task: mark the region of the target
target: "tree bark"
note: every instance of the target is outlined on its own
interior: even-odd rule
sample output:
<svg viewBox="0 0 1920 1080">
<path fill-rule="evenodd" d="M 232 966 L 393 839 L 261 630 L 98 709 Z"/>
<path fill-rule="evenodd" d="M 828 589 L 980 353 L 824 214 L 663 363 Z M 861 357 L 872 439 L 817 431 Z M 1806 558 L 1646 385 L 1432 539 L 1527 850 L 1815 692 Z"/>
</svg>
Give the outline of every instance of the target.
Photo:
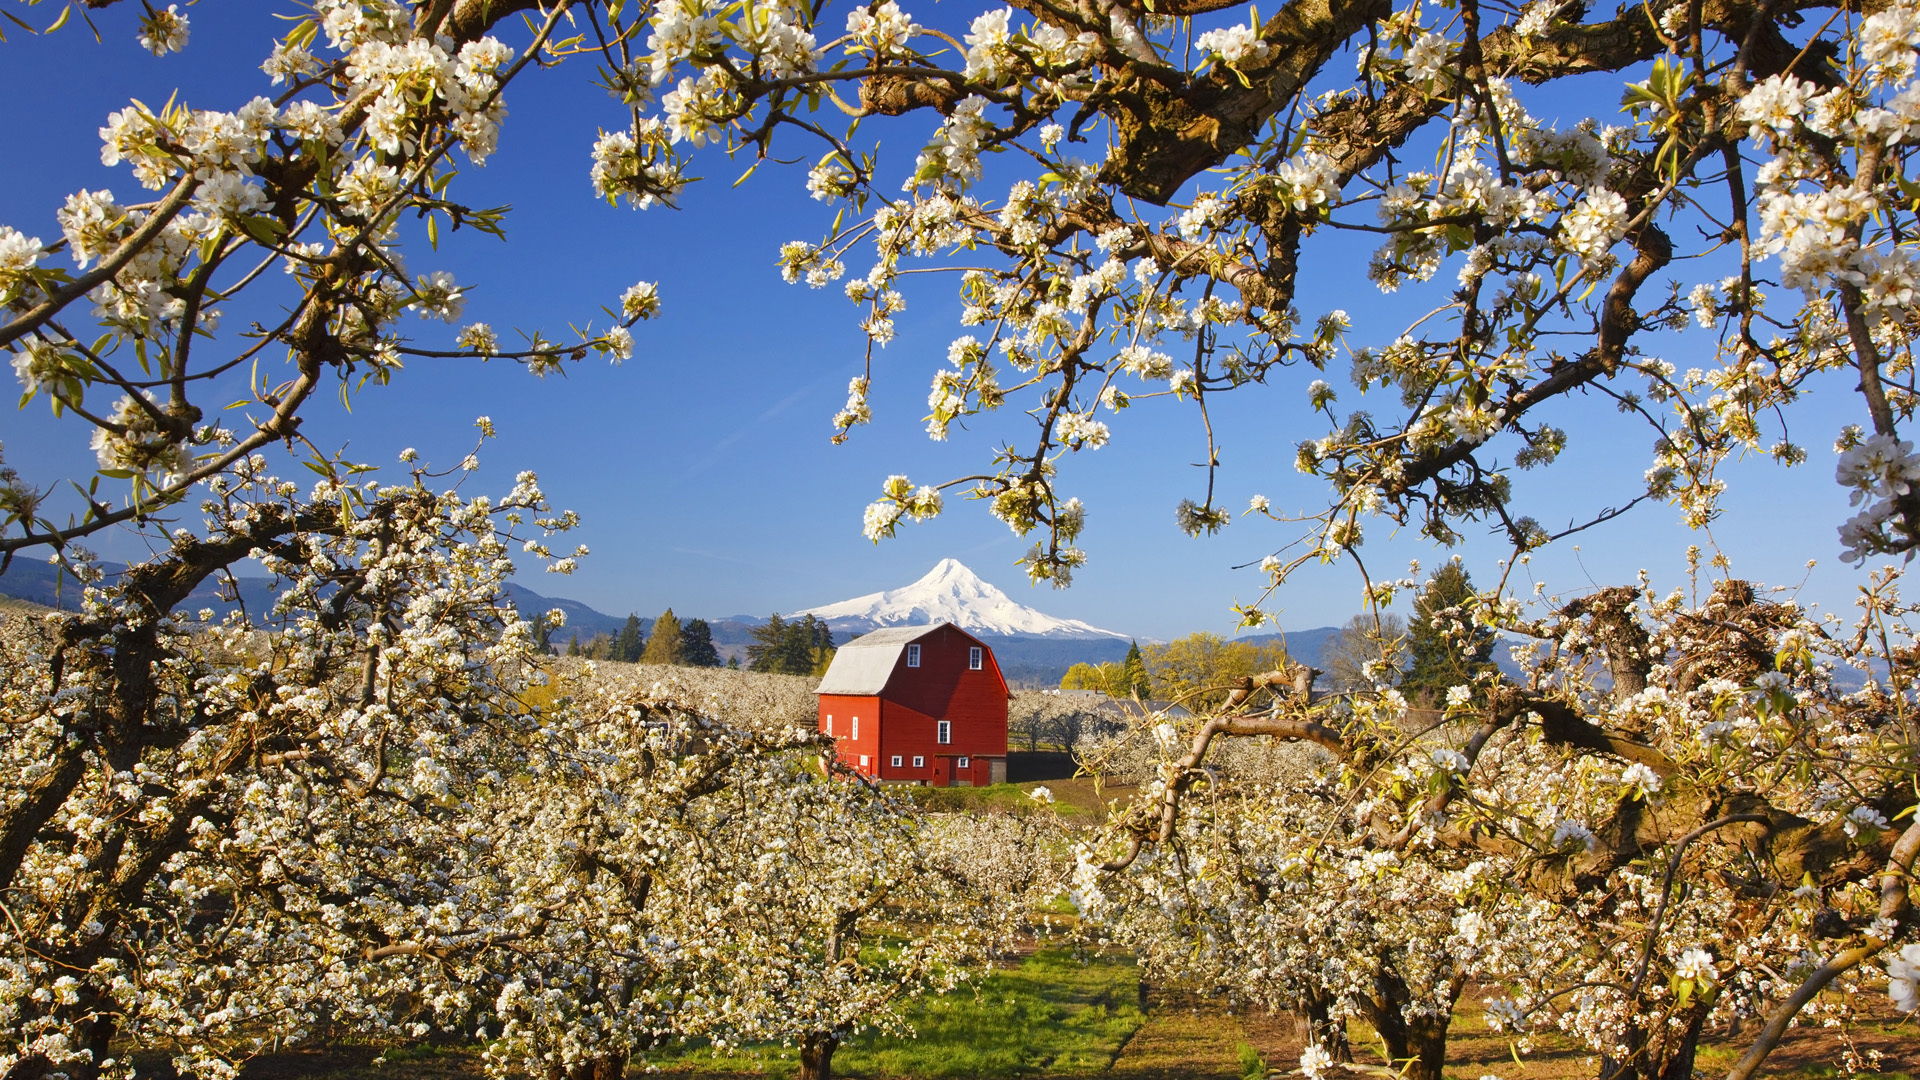
<svg viewBox="0 0 1920 1080">
<path fill-rule="evenodd" d="M 1447 1037 L 1453 1005 L 1457 1000 L 1463 984 L 1457 979 L 1450 987 L 1446 1012 L 1438 1017 L 1422 1015 L 1409 1019 L 1406 1009 L 1413 997 L 1404 981 L 1384 965 L 1375 980 L 1376 994 L 1366 1004 L 1373 1024 L 1385 1045 L 1393 1067 L 1399 1069 L 1404 1080 L 1443 1080 Z"/>
<path fill-rule="evenodd" d="M 1350 1063 L 1353 1059 L 1344 1018 L 1331 1017 L 1332 996 L 1320 990 L 1310 990 L 1301 994 L 1296 1005 L 1296 1030 L 1304 1045 L 1319 1045 L 1329 1053 L 1336 1063 Z"/>
<path fill-rule="evenodd" d="M 840 1041 L 839 1035 L 831 1032 L 819 1032 L 807 1036 L 802 1040 L 799 1080 L 832 1080 L 832 1057 Z"/>
<path fill-rule="evenodd" d="M 549 1080 L 622 1080 L 629 1057 L 627 1051 L 621 1050 L 602 1054 L 568 1066 L 555 1065 L 549 1069 Z"/>
</svg>

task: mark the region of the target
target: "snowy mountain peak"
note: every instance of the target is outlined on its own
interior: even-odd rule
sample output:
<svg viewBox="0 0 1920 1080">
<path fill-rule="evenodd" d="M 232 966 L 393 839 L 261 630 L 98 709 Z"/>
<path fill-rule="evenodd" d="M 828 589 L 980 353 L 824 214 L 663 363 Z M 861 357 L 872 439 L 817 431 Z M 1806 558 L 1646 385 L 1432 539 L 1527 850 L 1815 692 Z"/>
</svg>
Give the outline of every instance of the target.
<svg viewBox="0 0 1920 1080">
<path fill-rule="evenodd" d="M 795 617 L 816 616 L 838 631 L 862 633 L 883 627 L 921 625 L 949 622 L 974 633 L 1062 638 L 1126 640 L 1126 636 L 1076 620 L 1058 619 L 1015 601 L 998 588 L 981 579 L 957 559 L 944 558 L 914 584 L 793 613 Z"/>
</svg>

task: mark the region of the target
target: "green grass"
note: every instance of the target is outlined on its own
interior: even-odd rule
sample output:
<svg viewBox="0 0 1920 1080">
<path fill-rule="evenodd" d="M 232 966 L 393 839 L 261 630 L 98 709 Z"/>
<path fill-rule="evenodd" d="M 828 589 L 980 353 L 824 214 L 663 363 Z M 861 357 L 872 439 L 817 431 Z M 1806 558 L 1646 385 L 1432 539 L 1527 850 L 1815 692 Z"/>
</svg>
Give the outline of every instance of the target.
<svg viewBox="0 0 1920 1080">
<path fill-rule="evenodd" d="M 1016 967 L 994 973 L 974 985 L 918 1003 L 908 1014 L 915 1033 L 912 1037 L 855 1036 L 839 1049 L 833 1060 L 834 1073 L 852 1076 L 907 1076 L 927 1078 L 1020 1076 L 1044 1071 L 1050 1075 L 1090 1074 L 1106 1070 L 1128 1037 L 1144 1022 L 1138 1006 L 1138 971 L 1130 960 L 1099 956 L 1085 963 L 1070 954 L 1052 950 L 1037 953 Z M 798 1052 L 790 1047 L 752 1047 L 728 1056 L 700 1046 L 668 1057 L 652 1056 L 651 1060 L 664 1070 L 759 1072 L 778 1077 L 798 1072 Z"/>
<path fill-rule="evenodd" d="M 983 787 L 944 787 L 916 786 L 906 789 L 909 797 L 923 809 L 939 812 L 978 812 L 984 810 L 996 810 L 1018 814 L 1029 813 L 1039 808 L 1030 795 L 1032 789 L 1049 784 L 1030 782 L 1021 784 L 1002 783 Z M 1057 811 L 1066 817 L 1089 813 L 1085 808 L 1060 801 L 1054 804 Z"/>
</svg>

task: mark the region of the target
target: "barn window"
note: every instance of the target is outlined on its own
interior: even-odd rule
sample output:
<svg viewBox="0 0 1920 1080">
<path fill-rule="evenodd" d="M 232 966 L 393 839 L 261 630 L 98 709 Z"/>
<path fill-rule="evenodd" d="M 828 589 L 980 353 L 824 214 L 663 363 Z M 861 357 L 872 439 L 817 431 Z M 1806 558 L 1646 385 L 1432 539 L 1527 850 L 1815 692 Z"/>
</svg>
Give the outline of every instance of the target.
<svg viewBox="0 0 1920 1080">
<path fill-rule="evenodd" d="M 970 670 L 981 670 L 983 666 L 983 652 L 981 647 L 971 647 L 969 651 L 969 664 Z"/>
<path fill-rule="evenodd" d="M 907 647 L 907 666 L 911 668 L 917 668 L 920 666 L 921 648 L 919 644 L 909 644 Z"/>
<path fill-rule="evenodd" d="M 851 739 L 857 742 L 859 738 L 859 721 L 857 716 L 853 716 L 851 722 Z"/>
<path fill-rule="evenodd" d="M 962 756 L 958 758 L 957 767 L 961 769 L 965 769 L 970 767 L 970 758 L 966 756 Z"/>
<path fill-rule="evenodd" d="M 923 768 L 925 764 L 924 756 L 913 756 L 913 767 L 917 769 L 919 768 Z"/>
<path fill-rule="evenodd" d="M 825 733 L 831 736 L 834 734 L 833 722 L 833 718 L 832 714 L 827 714 L 826 718 Z"/>
<path fill-rule="evenodd" d="M 868 755 L 861 755 L 859 759 L 861 769 L 868 769 L 870 766 L 870 759 Z"/>
<path fill-rule="evenodd" d="M 903 763 L 903 757 L 900 755 L 893 755 L 891 758 L 891 766 L 895 768 L 901 767 Z"/>
<path fill-rule="evenodd" d="M 951 740 L 951 721 L 942 720 L 937 722 L 937 743 L 943 745 L 950 744 Z"/>
</svg>

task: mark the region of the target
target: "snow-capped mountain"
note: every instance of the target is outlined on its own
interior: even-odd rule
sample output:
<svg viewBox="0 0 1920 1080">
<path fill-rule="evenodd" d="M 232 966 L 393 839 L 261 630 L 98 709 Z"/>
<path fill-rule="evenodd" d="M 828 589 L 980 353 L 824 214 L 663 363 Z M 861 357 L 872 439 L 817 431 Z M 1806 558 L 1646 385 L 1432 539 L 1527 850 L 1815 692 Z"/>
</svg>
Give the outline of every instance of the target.
<svg viewBox="0 0 1920 1080">
<path fill-rule="evenodd" d="M 823 620 L 837 632 L 862 633 L 883 627 L 951 622 L 970 632 L 995 636 L 1127 641 L 1127 635 L 1098 628 L 1081 621 L 1055 618 L 1017 602 L 996 587 L 984 581 L 956 559 L 945 558 L 919 580 L 907 586 L 795 612 L 794 617 L 812 615 Z"/>
</svg>

